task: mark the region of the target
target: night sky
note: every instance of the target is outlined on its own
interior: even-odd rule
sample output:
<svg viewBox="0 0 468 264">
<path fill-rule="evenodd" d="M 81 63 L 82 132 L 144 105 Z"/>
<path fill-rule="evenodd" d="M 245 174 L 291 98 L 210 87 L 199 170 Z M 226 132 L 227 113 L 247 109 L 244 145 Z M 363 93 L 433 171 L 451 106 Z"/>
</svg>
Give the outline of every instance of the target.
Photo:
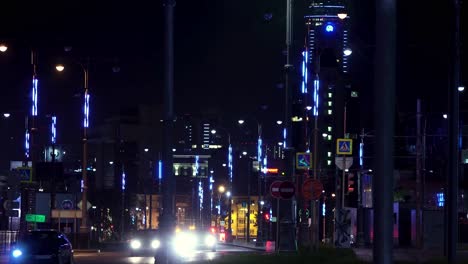
<svg viewBox="0 0 468 264">
<path fill-rule="evenodd" d="M 93 122 L 97 123 L 124 107 L 130 107 L 139 104 L 161 104 L 163 63 L 162 55 L 163 19 L 161 1 L 64 1 L 50 6 L 39 2 L 6 4 L 0 10 L 0 40 L 9 44 L 8 53 L 0 54 L 0 112 L 24 112 L 29 105 L 28 96 L 32 71 L 29 62 L 29 49 L 35 46 L 39 57 L 40 99 L 39 114 L 58 113 L 59 118 L 79 124 L 81 110 L 82 74 L 79 67 L 69 62 L 90 57 L 90 87 L 92 95 Z M 285 1 L 275 0 L 200 0 L 196 1 L 178 1 L 176 8 L 176 40 L 175 105 L 177 114 L 195 113 L 205 109 L 218 109 L 222 113 L 235 117 L 257 112 L 263 106 L 268 106 L 268 113 L 281 119 L 283 108 L 283 83 Z M 415 98 L 422 97 L 434 112 L 445 112 L 447 100 L 448 10 L 443 1 L 398 1 L 398 67 L 397 110 L 401 112 L 415 112 Z M 352 83 L 360 92 L 362 108 L 360 112 L 365 112 L 367 104 L 372 110 L 372 96 L 374 25 L 374 8 L 368 0 L 353 0 L 353 25 L 351 42 L 353 47 Z M 297 10 L 295 36 L 297 43 L 296 48 L 300 48 L 304 36 L 301 10 Z M 56 62 L 64 63 L 69 67 L 59 75 L 54 68 Z M 462 30 L 466 32 L 466 18 L 463 14 L 468 13 L 465 5 L 462 12 Z M 297 7 L 303 7 L 306 1 L 296 0 Z M 65 52 L 63 46 L 73 46 L 72 51 Z M 121 72 L 112 72 L 117 65 Z"/>
</svg>

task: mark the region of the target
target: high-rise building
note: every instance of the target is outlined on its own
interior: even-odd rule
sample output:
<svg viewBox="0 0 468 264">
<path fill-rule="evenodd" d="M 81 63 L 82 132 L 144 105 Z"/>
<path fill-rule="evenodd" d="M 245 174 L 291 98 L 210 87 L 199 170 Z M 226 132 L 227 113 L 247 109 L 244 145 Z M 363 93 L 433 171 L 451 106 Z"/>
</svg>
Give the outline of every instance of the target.
<svg viewBox="0 0 468 264">
<path fill-rule="evenodd" d="M 349 56 L 351 52 L 349 44 L 349 16 L 346 6 L 346 0 L 313 0 L 309 3 L 305 16 L 305 27 L 306 35 L 302 53 L 302 83 L 300 89 L 302 96 L 302 105 L 308 110 L 304 110 L 304 120 L 308 123 L 305 137 L 311 139 L 305 141 L 305 150 L 313 152 L 315 143 L 317 147 L 317 164 L 314 164 L 320 172 L 319 176 L 326 177 L 334 170 L 335 143 L 337 138 L 344 137 L 345 120 L 344 116 L 348 86 L 346 82 L 346 76 L 349 66 Z M 314 139 L 315 130 L 318 134 L 316 143 Z M 315 128 L 315 120 L 317 120 L 317 128 Z"/>
</svg>

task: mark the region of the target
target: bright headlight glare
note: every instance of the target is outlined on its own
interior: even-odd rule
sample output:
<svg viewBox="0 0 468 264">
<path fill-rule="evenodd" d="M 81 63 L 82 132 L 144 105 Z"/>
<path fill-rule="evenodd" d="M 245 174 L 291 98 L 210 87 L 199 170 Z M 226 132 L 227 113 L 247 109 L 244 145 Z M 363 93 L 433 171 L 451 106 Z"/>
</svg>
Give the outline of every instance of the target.
<svg viewBox="0 0 468 264">
<path fill-rule="evenodd" d="M 174 242 L 175 249 L 178 251 L 186 249 L 191 249 L 197 246 L 197 239 L 195 235 L 193 234 L 181 232 L 176 235 Z"/>
<path fill-rule="evenodd" d="M 17 258 L 21 256 L 22 255 L 22 251 L 18 249 L 14 249 L 16 250 L 13 250 L 12 255 L 14 258 Z"/>
<path fill-rule="evenodd" d="M 210 246 L 210 247 L 215 245 L 216 241 L 215 237 L 211 235 L 207 235 L 205 238 L 205 244 L 206 246 Z"/>
<path fill-rule="evenodd" d="M 136 249 L 140 248 L 141 246 L 141 242 L 138 240 L 132 240 L 130 244 L 131 248 Z"/>
<path fill-rule="evenodd" d="M 152 248 L 155 249 L 159 248 L 160 246 L 160 241 L 158 240 L 153 240 L 151 244 Z"/>
</svg>

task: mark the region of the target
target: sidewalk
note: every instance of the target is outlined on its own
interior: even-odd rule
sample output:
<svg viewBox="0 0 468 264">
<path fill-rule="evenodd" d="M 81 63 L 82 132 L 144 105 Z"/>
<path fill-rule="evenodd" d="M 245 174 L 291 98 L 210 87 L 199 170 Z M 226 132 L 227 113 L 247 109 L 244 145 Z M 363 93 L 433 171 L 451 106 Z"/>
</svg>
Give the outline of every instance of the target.
<svg viewBox="0 0 468 264">
<path fill-rule="evenodd" d="M 224 244 L 228 245 L 245 248 L 258 251 L 270 252 L 274 252 L 275 250 L 275 245 L 273 241 L 268 241 L 264 242 L 261 246 L 257 246 L 255 241 L 246 242 L 244 239 L 234 239 L 233 242 L 227 242 Z"/>
</svg>

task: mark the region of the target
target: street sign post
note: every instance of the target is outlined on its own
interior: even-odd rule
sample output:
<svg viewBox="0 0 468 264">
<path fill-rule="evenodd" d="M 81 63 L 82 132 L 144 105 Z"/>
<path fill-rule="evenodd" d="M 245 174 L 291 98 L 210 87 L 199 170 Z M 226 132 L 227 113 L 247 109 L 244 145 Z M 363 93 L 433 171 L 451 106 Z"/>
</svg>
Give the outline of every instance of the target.
<svg viewBox="0 0 468 264">
<path fill-rule="evenodd" d="M 293 183 L 289 181 L 283 181 L 280 186 L 279 189 L 279 194 L 280 198 L 285 199 L 290 199 L 294 196 L 295 192 L 295 188 L 294 183 Z"/>
<path fill-rule="evenodd" d="M 25 219 L 26 222 L 30 222 L 43 223 L 45 222 L 45 215 L 35 214 L 26 214 Z"/>
<path fill-rule="evenodd" d="M 280 186 L 282 183 L 282 181 L 274 181 L 270 186 L 270 192 L 272 197 L 276 198 L 280 198 L 280 195 L 279 190 Z"/>
</svg>

